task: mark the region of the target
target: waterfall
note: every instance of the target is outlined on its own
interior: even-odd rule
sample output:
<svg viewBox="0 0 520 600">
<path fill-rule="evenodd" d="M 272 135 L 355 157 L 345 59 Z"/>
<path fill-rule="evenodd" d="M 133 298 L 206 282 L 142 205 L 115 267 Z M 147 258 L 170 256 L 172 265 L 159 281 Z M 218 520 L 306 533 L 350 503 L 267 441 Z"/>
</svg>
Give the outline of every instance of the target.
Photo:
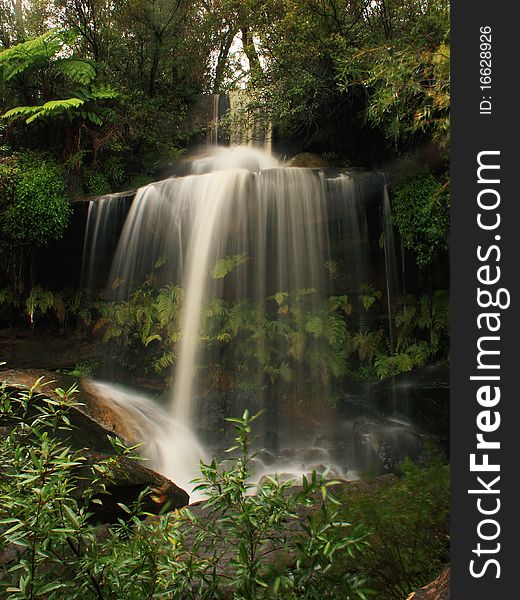
<svg viewBox="0 0 520 600">
<path fill-rule="evenodd" d="M 90 294 L 95 288 L 99 288 L 105 285 L 119 237 L 122 228 L 128 211 L 128 197 L 112 194 L 89 202 L 87 222 L 83 252 L 81 279 L 81 287 Z"/>
<path fill-rule="evenodd" d="M 392 301 L 395 300 L 399 293 L 399 269 L 397 255 L 397 250 L 392 219 L 391 209 L 388 191 L 388 185 L 385 185 L 383 189 L 382 214 L 384 241 L 385 271 L 386 271 L 386 290 L 388 311 L 389 329 L 389 336 L 392 352 L 395 348 L 395 344 L 393 326 L 393 320 Z"/>
<path fill-rule="evenodd" d="M 161 259 L 161 269 L 156 281 L 180 283 L 184 290 L 180 341 L 170 410 L 178 423 L 189 424 L 190 405 L 199 392 L 194 377 L 198 357 L 202 309 L 215 297 L 233 301 L 251 300 L 263 311 L 267 296 L 279 292 L 285 294 L 298 290 L 313 290 L 312 302 L 316 305 L 326 297 L 326 274 L 324 266 L 330 256 L 326 200 L 328 183 L 322 173 L 304 169 L 280 168 L 275 158 L 255 149 L 221 149 L 194 162 L 193 168 L 198 174 L 165 181 L 140 189 L 128 215 L 114 260 L 111 279 L 119 282 L 118 293 L 125 297 L 154 270 L 154 265 Z M 212 275 L 215 265 L 222 260 L 235 260 L 236 266 L 224 277 Z M 333 185 L 348 188 L 352 185 L 349 178 L 341 177 Z"/>
<path fill-rule="evenodd" d="M 220 94 L 212 94 L 211 97 L 211 122 L 208 130 L 207 139 L 208 145 L 212 146 L 216 146 L 219 142 L 219 130 L 220 108 Z"/>
<path fill-rule="evenodd" d="M 186 471 L 177 470 L 176 461 L 191 465 L 188 470 L 195 477 L 200 448 L 194 434 L 207 414 L 215 429 L 215 401 L 206 382 L 224 370 L 223 415 L 235 415 L 237 410 L 265 408 L 264 441 L 275 453 L 282 427 L 285 443 L 301 444 L 308 432 L 301 428 L 291 441 L 292 417 L 286 415 L 296 408 L 310 429 L 324 416 L 331 389 L 320 362 L 329 298 L 332 294 L 346 294 L 354 302 L 363 285 L 372 283 L 375 270 L 386 273 L 388 311 L 398 289 L 397 264 L 388 193 L 378 174 L 354 177 L 344 173 L 305 168 L 283 167 L 275 157 L 255 147 L 211 147 L 191 162 L 191 174 L 160 181 L 138 189 L 129 209 L 116 198 L 91 203 L 85 245 L 85 274 L 99 270 L 99 256 L 112 248 L 113 257 L 106 295 L 126 301 L 140 287 L 180 286 L 182 301 L 179 319 L 180 334 L 173 348 L 175 363 L 167 412 L 156 412 L 162 434 L 150 430 L 150 441 L 161 439 L 162 456 L 150 451 L 158 470 L 177 480 L 186 481 Z M 220 344 L 208 343 L 207 314 L 225 314 L 235 314 L 240 325 L 227 325 Z M 379 238 L 382 224 L 377 218 L 381 198 L 384 253 L 370 241 Z M 126 393 L 124 401 L 144 412 L 144 401 Z M 116 230 L 120 233 L 115 251 L 113 238 Z M 153 410 L 147 405 L 148 422 Z M 110 220 L 120 224 L 111 229 Z M 223 351 L 228 362 L 222 365 Z"/>
<path fill-rule="evenodd" d="M 268 117 L 265 115 L 260 107 L 251 108 L 254 103 L 254 98 L 245 90 L 234 90 L 229 95 L 229 116 L 230 130 L 229 134 L 230 144 L 235 145 L 244 145 L 261 148 L 270 154 L 272 147 L 272 124 Z"/>
</svg>

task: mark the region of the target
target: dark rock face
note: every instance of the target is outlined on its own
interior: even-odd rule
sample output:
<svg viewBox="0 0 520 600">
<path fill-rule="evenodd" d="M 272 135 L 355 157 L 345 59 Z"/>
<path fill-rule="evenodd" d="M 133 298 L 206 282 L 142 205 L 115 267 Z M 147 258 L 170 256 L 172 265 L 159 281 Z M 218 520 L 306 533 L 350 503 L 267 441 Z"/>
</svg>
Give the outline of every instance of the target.
<svg viewBox="0 0 520 600">
<path fill-rule="evenodd" d="M 78 335 L 67 335 L 56 333 L 41 332 L 37 330 L 21 329 L 2 329 L 0 333 L 0 355 L 7 360 L 7 367 L 19 369 L 35 368 L 40 369 L 64 369 L 72 367 L 77 364 L 99 356 L 101 344 L 99 340 L 82 337 Z"/>
<path fill-rule="evenodd" d="M 152 514 L 161 514 L 185 506 L 189 503 L 189 496 L 186 492 L 162 475 L 132 460 L 124 459 L 119 459 L 117 466 L 114 470 L 112 482 L 108 485 L 105 493 L 96 495 L 95 500 L 100 500 L 102 504 L 95 502 L 90 505 L 89 509 L 93 514 L 93 520 L 99 523 L 114 523 L 129 516 L 118 504 L 130 506 L 137 501 L 141 493 L 148 489 L 149 493 L 144 497 L 141 507 L 145 512 Z M 87 454 L 87 465 L 92 465 L 104 459 L 107 455 L 91 452 Z"/>
<path fill-rule="evenodd" d="M 369 391 L 373 408 L 381 414 L 386 415 L 390 414 L 396 410 L 408 418 L 419 428 L 426 433 L 445 439 L 449 438 L 449 367 L 430 365 L 415 370 L 372 385 Z"/>
<path fill-rule="evenodd" d="M 426 586 L 408 596 L 407 600 L 450 600 L 450 568 L 446 567 L 434 581 Z"/>
</svg>

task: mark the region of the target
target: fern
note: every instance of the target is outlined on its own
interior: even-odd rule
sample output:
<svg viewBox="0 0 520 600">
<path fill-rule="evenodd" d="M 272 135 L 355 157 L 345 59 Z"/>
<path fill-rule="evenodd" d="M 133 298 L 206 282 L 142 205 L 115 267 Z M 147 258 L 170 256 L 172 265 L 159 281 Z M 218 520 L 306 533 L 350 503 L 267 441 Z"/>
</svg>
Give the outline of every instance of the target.
<svg viewBox="0 0 520 600">
<path fill-rule="evenodd" d="M 55 99 L 33 106 L 19 106 L 12 108 L 1 115 L 1 119 L 14 120 L 23 118 L 27 124 L 44 119 L 65 116 L 70 120 L 80 117 L 97 125 L 103 125 L 103 110 L 98 104 L 117 97 L 119 92 L 104 84 L 98 87 L 94 85 L 97 74 L 94 62 L 73 56 L 64 56 L 69 48 L 70 36 L 57 30 L 52 30 L 38 38 L 19 44 L 0 53 L 0 76 L 6 83 L 16 76 L 27 71 L 45 70 L 47 76 L 64 78 L 71 87 L 71 97 Z"/>
<path fill-rule="evenodd" d="M 29 124 L 36 120 L 55 116 L 59 114 L 70 112 L 74 108 L 81 106 L 85 102 L 77 98 L 70 98 L 63 100 L 55 100 L 47 102 L 40 106 L 21 106 L 13 108 L 2 115 L 2 119 L 19 118 L 25 118 L 26 123 Z"/>
<path fill-rule="evenodd" d="M 380 349 L 383 338 L 383 334 L 382 330 L 374 331 L 363 330 L 354 335 L 353 341 L 354 347 L 358 352 L 359 360 L 370 364 Z"/>
<path fill-rule="evenodd" d="M 247 255 L 244 253 L 232 256 L 226 256 L 218 260 L 215 264 L 212 271 L 212 277 L 215 279 L 223 279 L 237 267 L 245 263 L 248 259 Z"/>
<path fill-rule="evenodd" d="M 29 317 L 31 324 L 34 324 L 35 313 L 39 311 L 44 315 L 54 304 L 54 295 L 51 291 L 43 289 L 41 286 L 34 286 L 31 291 L 26 301 L 26 311 Z"/>
<path fill-rule="evenodd" d="M 32 68 L 37 68 L 44 65 L 62 49 L 64 41 L 61 33 L 56 30 L 52 30 L 39 37 L 16 45 L 0 52 L 0 71 L 5 82 L 9 81 L 14 77 Z"/>
<path fill-rule="evenodd" d="M 373 305 L 375 303 L 380 300 L 382 296 L 382 292 L 380 290 L 376 290 L 370 285 L 363 285 L 361 289 L 360 300 L 365 310 L 368 311 Z"/>
<path fill-rule="evenodd" d="M 85 59 L 81 59 L 74 57 L 69 58 L 61 58 L 54 61 L 54 66 L 70 80 L 78 84 L 86 86 L 90 84 L 95 80 L 97 73 L 94 65 L 92 62 Z"/>
<path fill-rule="evenodd" d="M 175 359 L 175 355 L 171 352 L 167 352 L 159 358 L 153 362 L 153 367 L 155 372 L 158 373 L 172 366 Z"/>
</svg>

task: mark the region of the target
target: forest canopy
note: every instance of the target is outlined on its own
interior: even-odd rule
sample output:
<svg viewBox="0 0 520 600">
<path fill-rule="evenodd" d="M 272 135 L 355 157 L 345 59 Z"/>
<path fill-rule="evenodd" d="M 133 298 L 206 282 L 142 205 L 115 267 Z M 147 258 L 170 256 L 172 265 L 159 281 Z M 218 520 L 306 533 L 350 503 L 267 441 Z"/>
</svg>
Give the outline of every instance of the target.
<svg viewBox="0 0 520 600">
<path fill-rule="evenodd" d="M 147 162 L 183 146 L 196 135 L 184 118 L 187 108 L 198 94 L 223 93 L 246 86 L 250 92 L 250 105 L 260 105 L 270 120 L 292 135 L 298 134 L 308 143 L 320 128 L 342 127 L 348 113 L 350 135 L 363 135 L 363 127 L 379 131 L 388 146 L 404 151 L 419 139 L 432 140 L 445 150 L 449 139 L 449 3 L 445 0 L 267 0 L 140 1 L 75 0 L 37 1 L 2 0 L 0 7 L 0 66 L 4 140 L 13 145 L 28 144 L 52 148 L 74 166 L 95 164 L 103 153 L 115 153 L 127 161 L 138 154 Z"/>
</svg>

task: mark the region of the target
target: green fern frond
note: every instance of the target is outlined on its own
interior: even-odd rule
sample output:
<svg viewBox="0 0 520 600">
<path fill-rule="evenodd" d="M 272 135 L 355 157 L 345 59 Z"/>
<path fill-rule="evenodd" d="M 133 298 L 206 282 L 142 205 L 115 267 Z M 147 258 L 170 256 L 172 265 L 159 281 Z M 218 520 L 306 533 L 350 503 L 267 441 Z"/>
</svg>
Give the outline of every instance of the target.
<svg viewBox="0 0 520 600">
<path fill-rule="evenodd" d="M 172 366 L 175 360 L 175 356 L 172 352 L 168 352 L 163 355 L 153 363 L 154 372 L 159 373 L 165 369 Z"/>
<path fill-rule="evenodd" d="M 64 44 L 63 38 L 61 32 L 52 30 L 36 38 L 16 45 L 0 52 L 0 70 L 3 81 L 8 81 L 17 75 L 29 69 L 40 67 L 47 62 L 61 50 Z"/>
<path fill-rule="evenodd" d="M 89 60 L 72 57 L 68 58 L 61 58 L 54 61 L 54 65 L 68 78 L 75 83 L 83 85 L 89 85 L 95 80 L 97 72 L 94 66 Z"/>
<path fill-rule="evenodd" d="M 38 119 L 49 117 L 59 114 L 68 112 L 82 105 L 84 102 L 78 98 L 70 98 L 68 99 L 50 101 L 40 106 L 24 106 L 16 107 L 8 111 L 0 117 L 4 119 L 15 118 L 26 118 L 26 123 L 29 124 Z"/>
</svg>

